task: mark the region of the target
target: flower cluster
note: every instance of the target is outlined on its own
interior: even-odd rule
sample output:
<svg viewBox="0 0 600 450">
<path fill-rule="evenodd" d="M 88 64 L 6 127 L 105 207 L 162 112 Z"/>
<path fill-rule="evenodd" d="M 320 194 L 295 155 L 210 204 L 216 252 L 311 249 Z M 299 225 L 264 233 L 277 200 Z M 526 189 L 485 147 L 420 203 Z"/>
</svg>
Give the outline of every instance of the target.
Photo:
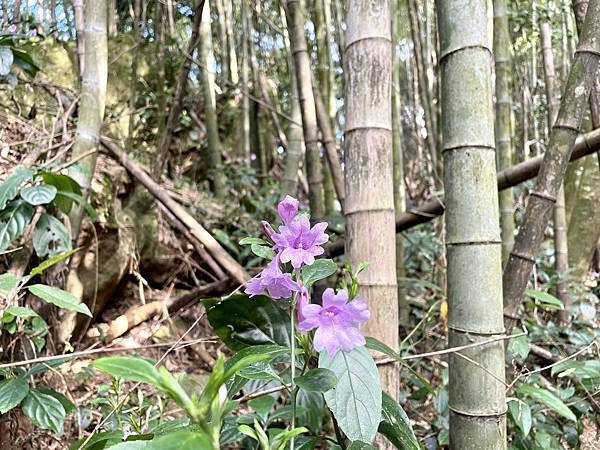
<svg viewBox="0 0 600 450">
<path fill-rule="evenodd" d="M 320 222 L 311 227 L 309 219 L 305 216 L 298 214 L 299 201 L 288 195 L 278 205 L 278 215 L 283 223 L 276 232 L 268 222 L 262 221 L 263 230 L 273 243 L 272 248 L 275 252 L 275 257 L 259 275 L 248 282 L 245 291 L 250 297 L 267 293 L 273 299 L 291 298 L 294 293 L 298 294 L 297 310 L 298 328 L 302 331 L 316 330 L 313 343 L 316 351 L 326 350 L 332 358 L 339 348 L 348 353 L 356 346 L 365 345 L 365 340 L 358 328 L 359 324 L 368 320 L 370 316 L 365 299 L 356 299 L 349 302 L 347 293 L 344 289 L 336 293 L 330 288 L 325 290 L 322 297 L 322 305 L 311 304 L 308 292 L 298 279 L 294 280 L 291 274 L 282 270 L 282 264 L 290 263 L 295 270 L 315 263 L 315 257 L 324 253 L 323 245 L 330 237 L 325 233 L 328 223 Z"/>
</svg>

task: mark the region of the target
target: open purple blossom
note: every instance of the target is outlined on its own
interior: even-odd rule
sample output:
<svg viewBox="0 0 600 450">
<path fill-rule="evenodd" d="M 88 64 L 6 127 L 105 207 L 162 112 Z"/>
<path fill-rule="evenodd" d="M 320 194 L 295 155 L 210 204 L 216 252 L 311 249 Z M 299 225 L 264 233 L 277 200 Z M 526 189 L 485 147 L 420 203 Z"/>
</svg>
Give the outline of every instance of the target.
<svg viewBox="0 0 600 450">
<path fill-rule="evenodd" d="M 340 347 L 344 352 L 350 352 L 354 347 L 365 345 L 365 339 L 357 326 L 371 318 L 365 300 L 359 299 L 349 302 L 346 290 L 340 290 L 336 295 L 333 289 L 329 288 L 323 293 L 322 300 L 323 305 L 309 304 L 307 299 L 303 301 L 301 296 L 298 305 L 298 317 L 302 318 L 297 327 L 302 331 L 308 331 L 316 328 L 313 344 L 316 351 L 326 350 L 329 357 L 332 358 Z"/>
<path fill-rule="evenodd" d="M 315 257 L 324 253 L 324 249 L 320 246 L 328 241 L 329 236 L 324 232 L 328 225 L 325 221 L 316 224 L 311 228 L 308 217 L 300 216 L 295 219 L 290 221 L 285 225 L 279 227 L 279 233 L 272 234 L 272 239 L 275 243 L 274 249 L 280 253 L 280 258 L 282 263 L 291 262 L 294 268 L 300 268 L 303 264 L 307 265 L 311 265 L 315 262 Z"/>
<path fill-rule="evenodd" d="M 256 295 L 261 295 L 267 292 L 271 298 L 275 299 L 288 298 L 292 297 L 292 292 L 296 291 L 300 291 L 300 286 L 292 280 L 290 273 L 282 273 L 279 263 L 279 257 L 275 257 L 259 275 L 253 278 L 247 283 L 245 293 L 252 297 Z"/>
</svg>

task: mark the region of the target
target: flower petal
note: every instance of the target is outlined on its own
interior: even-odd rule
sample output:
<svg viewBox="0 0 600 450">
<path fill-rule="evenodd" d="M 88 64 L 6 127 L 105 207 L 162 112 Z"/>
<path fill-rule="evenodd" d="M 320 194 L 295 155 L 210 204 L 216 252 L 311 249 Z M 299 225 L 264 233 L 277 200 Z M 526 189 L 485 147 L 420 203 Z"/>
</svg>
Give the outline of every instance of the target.
<svg viewBox="0 0 600 450">
<path fill-rule="evenodd" d="M 286 197 L 279 203 L 277 208 L 279 216 L 285 224 L 286 224 L 292 221 L 298 212 L 299 202 L 298 200 L 286 194 Z"/>
</svg>

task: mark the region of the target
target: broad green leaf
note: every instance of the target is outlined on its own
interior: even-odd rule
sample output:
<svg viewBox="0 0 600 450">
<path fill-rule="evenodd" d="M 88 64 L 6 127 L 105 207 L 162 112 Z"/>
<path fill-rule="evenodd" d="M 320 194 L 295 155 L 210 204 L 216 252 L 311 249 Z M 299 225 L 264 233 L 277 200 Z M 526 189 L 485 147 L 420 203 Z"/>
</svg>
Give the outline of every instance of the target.
<svg viewBox="0 0 600 450">
<path fill-rule="evenodd" d="M 58 191 L 54 201 L 57 206 L 63 213 L 68 214 L 71 210 L 73 203 L 73 199 L 64 194 L 71 193 L 81 196 L 82 192 L 77 182 L 72 178 L 66 175 L 47 172 L 44 173 L 40 174 L 46 184 L 54 186 Z"/>
<path fill-rule="evenodd" d="M 314 450 L 318 441 L 317 442 L 317 438 L 311 437 L 300 436 L 296 438 L 295 443 L 295 450 Z"/>
<path fill-rule="evenodd" d="M 316 433 L 320 431 L 323 427 L 323 423 L 327 415 L 324 399 L 322 393 L 309 392 L 301 389 L 298 393 L 297 398 L 297 404 L 298 408 L 297 413 L 297 424 L 300 426 L 304 426 Z"/>
<path fill-rule="evenodd" d="M 266 241 L 262 239 L 254 237 L 246 237 L 242 239 L 239 242 L 240 245 L 249 245 L 253 244 L 262 245 L 271 245 Z"/>
<path fill-rule="evenodd" d="M 146 447 L 143 448 L 146 450 L 214 450 L 209 439 L 205 434 L 199 431 L 182 431 L 184 430 L 166 434 L 149 441 Z"/>
<path fill-rule="evenodd" d="M 250 380 L 278 380 L 279 376 L 276 370 L 266 361 L 259 361 L 249 365 L 238 371 L 237 375 Z"/>
<path fill-rule="evenodd" d="M 254 243 L 252 244 L 251 245 L 251 250 L 255 255 L 268 260 L 272 260 L 275 256 L 275 252 L 273 251 L 271 247 L 268 247 Z"/>
<path fill-rule="evenodd" d="M 564 309 L 564 305 L 559 299 L 552 295 L 546 292 L 536 290 L 528 289 L 525 291 L 525 295 L 537 300 L 542 303 L 555 309 Z"/>
<path fill-rule="evenodd" d="M 290 346 L 290 319 L 288 314 L 273 300 L 265 296 L 258 296 L 251 298 L 244 295 L 236 295 L 217 302 L 208 310 L 207 317 L 216 334 L 230 349 L 237 351 L 248 346 L 264 344 L 275 344 L 286 347 Z"/>
<path fill-rule="evenodd" d="M 49 268 L 67 258 L 79 250 L 79 248 L 75 248 L 77 249 L 70 250 L 66 252 L 59 254 L 47 259 L 37 266 L 30 271 L 29 277 L 33 277 L 42 273 Z"/>
<path fill-rule="evenodd" d="M 52 257 L 70 251 L 72 248 L 69 233 L 64 224 L 57 218 L 48 214 L 42 214 L 36 226 L 33 238 L 33 245 L 37 255 L 41 257 L 49 256 Z"/>
<path fill-rule="evenodd" d="M 10 47 L 13 53 L 14 59 L 14 64 L 19 67 L 24 71 L 31 77 L 35 77 L 37 73 L 40 69 L 35 63 L 31 55 L 24 50 L 16 47 Z"/>
<path fill-rule="evenodd" d="M 22 400 L 26 397 L 29 391 L 29 384 L 28 380 L 22 377 L 13 377 L 0 381 L 0 414 L 4 414 L 20 404 Z"/>
<path fill-rule="evenodd" d="M 14 60 L 14 56 L 11 48 L 7 47 L 0 47 L 0 76 L 5 76 L 9 74 Z"/>
<path fill-rule="evenodd" d="M 558 414 L 576 423 L 577 419 L 573 412 L 556 396 L 546 389 L 540 388 L 533 386 L 523 384 L 516 390 L 522 395 L 528 396 L 544 404 Z"/>
<path fill-rule="evenodd" d="M 45 301 L 64 309 L 81 313 L 90 317 L 93 317 L 88 307 L 85 303 L 79 303 L 77 299 L 73 294 L 58 288 L 41 284 L 36 284 L 26 287 L 30 292 Z"/>
<path fill-rule="evenodd" d="M 337 264 L 333 260 L 329 259 L 317 259 L 312 265 L 308 266 L 304 266 L 302 270 L 302 280 L 304 285 L 309 286 L 322 279 L 329 277 L 337 271 Z"/>
<path fill-rule="evenodd" d="M 420 450 L 420 446 L 412 428 L 408 417 L 404 411 L 397 402 L 383 391 L 382 404 L 382 420 L 379 426 L 378 431 L 382 434 L 397 448 L 405 450 Z"/>
<path fill-rule="evenodd" d="M 510 339 L 508 346 L 509 351 L 514 355 L 516 355 L 522 359 L 520 360 L 525 360 L 529 353 L 529 339 L 527 335 L 515 337 Z"/>
<path fill-rule="evenodd" d="M 113 376 L 122 378 L 131 381 L 137 381 L 151 384 L 157 387 L 161 382 L 161 378 L 158 371 L 148 360 L 137 357 L 131 357 L 127 356 L 119 357 L 106 357 L 96 360 L 92 365 L 97 369 Z"/>
<path fill-rule="evenodd" d="M 5 311 L 4 316 L 9 315 L 16 317 L 26 318 L 33 317 L 37 317 L 38 315 L 36 312 L 29 308 L 25 307 L 16 306 L 12 306 Z"/>
<path fill-rule="evenodd" d="M 47 204 L 51 202 L 55 199 L 57 193 L 57 189 L 55 186 L 44 184 L 39 184 L 22 189 L 20 193 L 21 198 L 31 205 L 36 206 Z"/>
<path fill-rule="evenodd" d="M 100 432 L 93 435 L 83 449 L 81 446 L 87 439 L 87 436 L 74 442 L 69 446 L 69 450 L 100 450 L 106 448 L 110 448 L 111 444 L 116 444 L 122 442 L 123 435 L 122 431 L 109 431 L 105 432 Z"/>
<path fill-rule="evenodd" d="M 559 379 L 560 378 L 568 376 L 571 378 L 580 379 L 591 379 L 600 378 L 600 360 L 588 360 L 586 361 L 566 361 L 553 367 L 551 371 L 552 376 L 558 374 Z"/>
<path fill-rule="evenodd" d="M 12 274 L 10 273 L 5 273 L 1 275 L 0 276 L 0 291 L 7 293 L 11 292 L 12 290 L 16 288 L 18 281 L 16 277 Z"/>
<path fill-rule="evenodd" d="M 31 179 L 33 175 L 33 172 L 26 168 L 22 167 L 17 167 L 14 173 L 0 184 L 0 211 L 4 210 L 8 202 L 14 199 L 18 195 L 20 186 Z"/>
<path fill-rule="evenodd" d="M 66 413 L 64 408 L 60 401 L 53 396 L 32 388 L 23 402 L 22 409 L 23 412 L 33 424 L 41 428 L 51 430 L 55 433 L 61 433 L 63 428 Z"/>
<path fill-rule="evenodd" d="M 361 441 L 354 441 L 348 448 L 347 446 L 347 450 L 378 450 L 373 445 L 365 443 Z"/>
<path fill-rule="evenodd" d="M 108 450 L 145 450 L 149 448 L 148 445 L 151 441 L 143 440 L 137 440 L 131 441 L 120 442 L 110 446 L 105 448 Z M 95 446 L 94 449 L 95 450 Z"/>
<path fill-rule="evenodd" d="M 319 356 L 319 367 L 332 370 L 338 378 L 336 388 L 324 393 L 325 400 L 329 408 L 333 413 L 341 429 L 351 441 L 360 440 L 367 442 L 372 442 L 381 420 L 382 393 L 378 370 L 371 356 L 365 347 L 358 347 L 347 353 L 340 350 L 331 359 L 324 351 Z"/>
<path fill-rule="evenodd" d="M 262 420 L 264 422 L 266 422 L 270 412 L 277 402 L 277 398 L 267 395 L 265 395 L 248 401 L 248 405 L 253 409 Z"/>
<path fill-rule="evenodd" d="M 528 404 L 519 399 L 514 398 L 508 401 L 508 409 L 511 416 L 514 422 L 518 427 L 521 431 L 524 437 L 526 437 L 531 429 L 532 425 L 532 417 L 531 410 Z"/>
<path fill-rule="evenodd" d="M 57 199 L 62 198 L 67 199 L 73 201 L 83 207 L 86 213 L 91 220 L 95 221 L 97 218 L 97 214 L 93 208 L 85 198 L 81 195 L 73 192 L 63 191 L 58 191 L 57 195 Z"/>
<path fill-rule="evenodd" d="M 61 404 L 65 410 L 66 414 L 69 414 L 75 409 L 75 405 L 64 395 L 54 390 L 47 388 L 38 388 L 37 391 L 51 396 L 58 400 Z"/>
<path fill-rule="evenodd" d="M 14 241 L 21 236 L 31 221 L 34 211 L 33 207 L 20 200 L 15 202 L 14 202 L 7 208 L 0 213 L 0 252 L 6 250 L 10 245 Z"/>
<path fill-rule="evenodd" d="M 303 389 L 310 392 L 326 392 L 335 387 L 338 381 L 335 373 L 328 369 L 320 368 L 316 368 L 310 370 L 303 375 L 299 376 L 294 379 L 296 385 L 300 386 Z"/>
</svg>

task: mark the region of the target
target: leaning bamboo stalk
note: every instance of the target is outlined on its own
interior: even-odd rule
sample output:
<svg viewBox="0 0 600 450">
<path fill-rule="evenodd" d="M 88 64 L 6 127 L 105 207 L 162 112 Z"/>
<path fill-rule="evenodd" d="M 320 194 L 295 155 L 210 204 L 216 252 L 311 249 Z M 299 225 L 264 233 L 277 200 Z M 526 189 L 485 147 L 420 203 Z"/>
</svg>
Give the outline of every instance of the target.
<svg viewBox="0 0 600 450">
<path fill-rule="evenodd" d="M 396 220 L 396 232 L 399 233 L 413 227 L 433 220 L 444 213 L 444 198 L 435 198 L 416 208 L 409 209 L 404 213 L 398 216 Z M 513 166 L 497 173 L 497 183 L 499 191 L 515 186 L 523 182 L 533 178 L 537 175 L 542 162 L 543 156 L 538 156 Z M 600 128 L 593 131 L 579 136 L 576 141 L 572 152 L 570 161 L 574 161 L 596 152 L 600 151 Z M 340 239 L 325 247 L 328 257 L 341 256 L 344 252 L 344 240 Z"/>
<path fill-rule="evenodd" d="M 567 222 L 566 215 L 564 186 L 562 182 L 557 195 L 553 218 L 554 222 L 555 271 L 557 276 L 556 291 L 557 297 L 566 305 L 569 301 L 569 297 L 567 286 L 566 274 L 568 267 Z M 548 115 L 547 120 L 548 129 L 550 130 L 556 119 L 560 105 L 559 93 L 556 84 L 556 76 L 552 46 L 552 38 L 550 23 L 543 20 L 540 24 L 543 66 L 545 78 L 546 92 Z"/>
<path fill-rule="evenodd" d="M 116 144 L 106 137 L 101 137 L 101 144 L 126 168 L 128 172 L 142 183 L 154 197 L 155 197 L 176 217 L 188 228 L 191 234 L 203 244 L 208 251 L 223 268 L 236 280 L 241 283 L 245 283 L 250 277 L 241 265 L 224 250 L 212 235 L 189 214 L 184 208 L 171 198 L 167 190 L 158 185 L 139 165 L 130 159 L 124 151 L 119 148 Z"/>
<path fill-rule="evenodd" d="M 321 130 L 323 144 L 325 149 L 325 153 L 331 173 L 336 193 L 341 206 L 342 214 L 344 211 L 345 195 L 344 176 L 337 151 L 335 138 L 322 96 L 316 84 L 313 84 L 313 92 L 315 100 L 315 105 L 318 119 L 318 123 Z"/>
<path fill-rule="evenodd" d="M 535 264 L 535 258 L 544 238 L 546 226 L 555 204 L 557 195 L 564 176 L 589 98 L 592 85 L 596 77 L 600 56 L 600 0 L 590 0 L 579 43 L 568 78 L 557 119 L 552 129 L 549 146 L 545 154 L 536 183 L 529 200 L 522 225 L 505 269 L 503 278 L 505 311 L 506 317 L 505 325 L 509 333 L 516 322 L 515 315 Z"/>
</svg>

